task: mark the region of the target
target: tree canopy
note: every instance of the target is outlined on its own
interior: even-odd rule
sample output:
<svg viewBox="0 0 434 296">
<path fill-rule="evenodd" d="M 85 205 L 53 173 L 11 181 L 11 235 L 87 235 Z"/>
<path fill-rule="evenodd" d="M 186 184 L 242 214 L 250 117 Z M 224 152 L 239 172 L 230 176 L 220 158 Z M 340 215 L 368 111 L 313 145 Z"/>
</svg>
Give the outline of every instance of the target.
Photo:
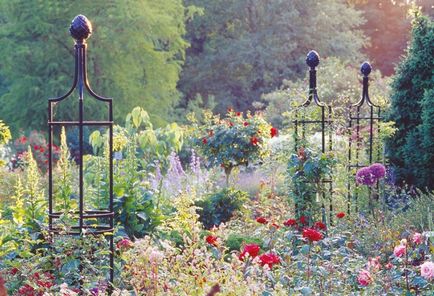
<svg viewBox="0 0 434 296">
<path fill-rule="evenodd" d="M 348 59 L 360 61 L 360 49 L 365 45 L 365 38 L 358 28 L 364 21 L 360 12 L 341 0 L 296 0 L 292 1 L 282 0 L 188 0 L 187 3 L 204 8 L 204 16 L 195 18 L 188 25 L 188 39 L 192 46 L 187 51 L 186 65 L 183 70 L 179 86 L 186 96 L 185 104 L 199 94 L 206 100 L 206 96 L 214 96 L 218 105 L 216 111 L 221 112 L 230 106 L 240 111 L 251 107 L 251 103 L 259 99 L 261 94 L 270 92 L 280 86 L 283 79 L 294 79 L 304 74 L 306 53 L 311 49 L 315 49 L 323 56 L 338 56 L 345 60 Z"/>
<path fill-rule="evenodd" d="M 0 0 L 0 56 L 0 82 L 5 85 L 1 94 L 0 117 L 10 124 L 14 131 L 24 127 L 40 128 L 45 127 L 47 99 L 65 93 L 71 84 L 74 64 L 73 59 L 73 41 L 68 32 L 69 23 L 76 14 L 84 13 L 93 23 L 94 34 L 89 38 L 89 78 L 95 92 L 115 99 L 115 117 L 120 120 L 135 106 L 145 107 L 150 113 L 154 123 L 161 124 L 168 118 L 169 111 L 179 98 L 180 94 L 176 87 L 188 43 L 182 38 L 185 33 L 185 19 L 191 10 L 185 8 L 182 0 L 167 0 L 155 1 L 151 0 L 80 1 L 80 5 L 73 1 L 34 1 L 18 0 L 13 2 Z M 67 107 L 59 114 L 68 119 L 74 115 Z M 97 114 L 100 109 L 93 108 Z"/>
</svg>

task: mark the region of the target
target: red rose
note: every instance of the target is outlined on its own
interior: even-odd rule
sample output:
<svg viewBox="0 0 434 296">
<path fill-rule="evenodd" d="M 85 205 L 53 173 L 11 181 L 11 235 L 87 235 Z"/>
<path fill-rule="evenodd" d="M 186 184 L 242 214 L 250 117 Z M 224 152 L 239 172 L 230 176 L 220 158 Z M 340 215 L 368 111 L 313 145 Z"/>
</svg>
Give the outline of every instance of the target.
<svg viewBox="0 0 434 296">
<path fill-rule="evenodd" d="M 40 147 L 38 145 L 34 145 L 34 149 L 37 150 L 39 150 Z"/>
<path fill-rule="evenodd" d="M 27 296 L 34 296 L 35 294 L 35 289 L 31 286 L 28 284 L 27 284 L 23 286 L 18 290 L 18 295 Z"/>
<path fill-rule="evenodd" d="M 344 217 L 345 217 L 345 213 L 341 212 L 340 212 L 336 214 L 336 217 L 340 219 Z"/>
<path fill-rule="evenodd" d="M 238 116 L 241 116 L 241 112 L 236 112 L 237 117 Z"/>
<path fill-rule="evenodd" d="M 207 144 L 207 138 L 203 138 L 202 141 L 203 144 Z"/>
<path fill-rule="evenodd" d="M 308 239 L 310 242 L 317 241 L 321 240 L 323 237 L 323 235 L 319 232 L 316 230 L 312 228 L 305 228 L 303 231 L 302 235 L 303 237 Z"/>
<path fill-rule="evenodd" d="M 280 263 L 280 259 L 276 254 L 269 252 L 271 253 L 267 253 L 263 254 L 259 257 L 261 265 L 263 266 L 267 264 L 270 269 L 274 266 L 272 265 L 278 264 Z"/>
<path fill-rule="evenodd" d="M 259 141 L 257 137 L 253 136 L 255 137 L 251 137 L 250 142 L 252 145 L 257 145 Z"/>
<path fill-rule="evenodd" d="M 43 147 L 40 147 L 39 150 L 42 154 L 45 150 Z"/>
<path fill-rule="evenodd" d="M 314 228 L 321 230 L 326 230 L 326 225 L 323 223 L 319 221 L 314 223 Z"/>
<path fill-rule="evenodd" d="M 216 246 L 217 246 L 217 237 L 212 235 L 208 235 L 206 238 L 206 242 L 211 245 Z"/>
<path fill-rule="evenodd" d="M 15 267 L 10 270 L 10 274 L 13 275 L 17 274 L 19 270 L 17 270 L 19 269 Z"/>
<path fill-rule="evenodd" d="M 261 224 L 267 224 L 268 222 L 268 220 L 264 217 L 259 217 L 256 219 L 256 223 L 257 222 Z"/>
<path fill-rule="evenodd" d="M 273 127 L 270 129 L 270 133 L 271 137 L 272 138 L 278 135 L 278 131 L 277 128 Z"/>
<path fill-rule="evenodd" d="M 307 225 L 309 220 L 308 217 L 305 216 L 301 216 L 299 220 L 301 224 L 306 225 Z"/>
<path fill-rule="evenodd" d="M 260 249 L 259 245 L 253 244 L 246 244 L 242 252 L 239 257 L 240 260 L 244 260 L 244 259 L 247 254 L 252 258 L 256 258 L 254 257 L 258 256 Z"/>
<path fill-rule="evenodd" d="M 291 226 L 295 226 L 297 225 L 297 221 L 294 219 L 289 219 L 283 223 L 284 225 L 288 227 Z"/>
<path fill-rule="evenodd" d="M 19 142 L 22 144 L 25 144 L 27 142 L 27 138 L 24 136 L 23 136 L 19 138 Z"/>
<path fill-rule="evenodd" d="M 248 122 L 244 122 L 243 124 L 244 126 L 248 126 L 250 124 Z"/>
</svg>

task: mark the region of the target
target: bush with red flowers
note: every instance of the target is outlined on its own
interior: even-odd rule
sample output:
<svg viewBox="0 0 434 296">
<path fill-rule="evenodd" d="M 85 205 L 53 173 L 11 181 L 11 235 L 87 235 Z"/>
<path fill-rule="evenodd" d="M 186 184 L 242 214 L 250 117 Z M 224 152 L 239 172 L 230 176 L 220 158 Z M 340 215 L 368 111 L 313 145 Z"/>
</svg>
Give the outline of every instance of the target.
<svg viewBox="0 0 434 296">
<path fill-rule="evenodd" d="M 266 155 L 265 142 L 270 138 L 277 136 L 278 133 L 276 128 L 271 127 L 259 113 L 255 114 L 247 113 L 245 118 L 243 114 L 229 110 L 225 118 L 222 118 L 208 114 L 205 117 L 205 124 L 197 128 L 197 133 L 195 142 L 199 147 L 202 153 L 206 158 L 210 166 L 221 166 L 225 171 L 227 179 L 235 166 L 247 165 L 260 159 Z"/>
<path fill-rule="evenodd" d="M 11 167 L 14 169 L 22 166 L 24 163 L 23 159 L 28 150 L 28 146 L 30 148 L 39 168 L 40 169 L 45 172 L 48 167 L 48 152 L 49 148 L 48 144 L 46 140 L 46 136 L 43 132 L 33 131 L 27 136 L 23 135 L 18 138 L 14 141 L 13 149 L 15 150 L 15 156 L 11 160 Z M 56 163 L 59 158 L 60 154 L 60 147 L 54 144 L 53 143 L 52 153 L 53 163 Z"/>
</svg>

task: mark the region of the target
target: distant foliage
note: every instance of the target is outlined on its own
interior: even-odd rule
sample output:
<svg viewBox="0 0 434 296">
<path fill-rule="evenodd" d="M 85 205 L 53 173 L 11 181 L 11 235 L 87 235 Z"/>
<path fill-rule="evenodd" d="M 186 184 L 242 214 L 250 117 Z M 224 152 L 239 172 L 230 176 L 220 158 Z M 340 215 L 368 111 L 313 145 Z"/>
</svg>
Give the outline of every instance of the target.
<svg viewBox="0 0 434 296">
<path fill-rule="evenodd" d="M 434 171 L 433 120 L 434 60 L 434 21 L 424 16 L 418 15 L 413 22 L 412 40 L 407 55 L 399 66 L 392 85 L 391 109 L 388 115 L 389 119 L 396 122 L 397 132 L 388 142 L 387 151 L 391 164 L 396 167 L 397 180 L 399 184 L 403 182 L 423 188 L 427 186 L 430 189 L 434 188 L 432 177 Z"/>
<path fill-rule="evenodd" d="M 360 50 L 365 44 L 365 38 L 358 28 L 363 22 L 361 13 L 342 0 L 276 0 L 272 1 L 266 0 L 189 0 L 186 2 L 204 8 L 204 15 L 194 18 L 187 26 L 188 32 L 187 37 L 192 46 L 187 51 L 186 64 L 182 73 L 179 85 L 182 92 L 186 95 L 185 106 L 200 93 L 205 102 L 209 96 L 213 96 L 218 104 L 215 110 L 221 113 L 228 107 L 242 110 L 251 109 L 252 102 L 257 101 L 263 93 L 267 93 L 280 86 L 283 79 L 294 79 L 304 73 L 304 58 L 308 50 L 315 48 L 323 56 L 338 56 L 344 59 L 359 59 Z"/>
<path fill-rule="evenodd" d="M 93 24 L 94 34 L 88 39 L 89 49 L 88 69 L 90 82 L 96 92 L 115 99 L 115 118 L 120 120 L 135 106 L 146 107 L 152 114 L 152 122 L 161 125 L 169 119 L 169 112 L 180 95 L 176 87 L 184 57 L 184 52 L 188 44 L 182 37 L 186 33 L 184 21 L 191 17 L 192 10 L 185 8 L 182 0 L 109 1 L 111 3 L 90 1 L 79 4 L 72 2 L 18 0 L 13 2 L 0 0 L 0 41 L 3 45 L 0 49 L 2 58 L 0 70 L 0 83 L 5 85 L 5 89 L 0 90 L 1 98 L 0 117 L 6 120 L 15 132 L 22 127 L 39 128 L 46 125 L 46 107 L 48 98 L 65 93 L 67 89 L 71 85 L 74 65 L 73 56 L 73 41 L 68 32 L 70 22 L 76 14 L 85 13 Z M 72 103 L 76 101 L 72 98 L 66 102 L 66 106 L 57 111 L 56 116 L 70 119 L 76 115 L 77 106 Z M 89 108 L 86 112 L 88 116 L 102 115 L 105 110 L 92 100 L 88 100 Z"/>
</svg>

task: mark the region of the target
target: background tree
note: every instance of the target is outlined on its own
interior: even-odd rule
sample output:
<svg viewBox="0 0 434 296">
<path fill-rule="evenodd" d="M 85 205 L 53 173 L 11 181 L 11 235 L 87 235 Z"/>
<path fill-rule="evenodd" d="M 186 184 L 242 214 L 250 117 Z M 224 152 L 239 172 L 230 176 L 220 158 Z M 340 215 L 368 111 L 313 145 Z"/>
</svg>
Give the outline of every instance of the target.
<svg viewBox="0 0 434 296">
<path fill-rule="evenodd" d="M 185 94 L 184 106 L 199 93 L 205 101 L 208 96 L 213 95 L 218 104 L 216 110 L 222 113 L 229 105 L 238 110 L 244 110 L 251 107 L 252 102 L 260 99 L 261 94 L 269 92 L 280 86 L 283 79 L 292 79 L 305 74 L 305 54 L 314 47 L 322 56 L 339 56 L 344 59 L 360 60 L 360 50 L 365 44 L 364 36 L 358 28 L 363 22 L 361 14 L 342 0 L 297 0 L 291 1 L 279 0 L 187 0 L 188 4 L 196 5 L 204 8 L 204 16 L 196 18 L 188 24 L 188 36 L 191 46 L 187 51 L 187 57 L 179 85 L 180 90 Z"/>
<path fill-rule="evenodd" d="M 25 127 L 40 128 L 45 126 L 47 98 L 64 93 L 71 84 L 73 69 L 73 41 L 68 32 L 69 21 L 76 15 L 84 12 L 93 24 L 94 33 L 89 40 L 89 76 L 95 92 L 114 98 L 116 119 L 122 118 L 135 106 L 143 106 L 148 110 L 154 123 L 161 124 L 168 118 L 169 111 L 180 95 L 176 87 L 184 57 L 184 51 L 188 44 L 183 38 L 185 31 L 185 18 L 191 16 L 181 0 L 141 1 L 137 0 L 91 1 L 80 1 L 80 5 L 72 1 L 62 2 L 50 0 L 44 1 L 32 1 L 18 0 L 13 2 L 0 0 L 0 54 L 2 58 L 0 62 L 0 79 L 5 78 L 7 92 L 1 95 L 0 117 L 10 124 L 13 130 Z M 57 114 L 69 120 L 73 115 L 71 108 L 65 108 Z M 101 108 L 89 108 L 86 114 L 101 113 Z"/>
<path fill-rule="evenodd" d="M 428 160 L 432 160 L 434 153 L 432 145 L 432 116 L 433 108 L 432 99 L 434 75 L 434 22 L 427 17 L 417 14 L 413 24 L 412 39 L 406 56 L 397 69 L 397 73 L 392 84 L 391 107 L 388 118 L 396 122 L 397 131 L 395 135 L 388 143 L 388 154 L 390 161 L 396 168 L 397 181 L 415 185 L 422 188 L 426 186 L 432 189 L 434 185 L 432 181 L 433 169 L 433 163 L 424 163 Z"/>
</svg>

